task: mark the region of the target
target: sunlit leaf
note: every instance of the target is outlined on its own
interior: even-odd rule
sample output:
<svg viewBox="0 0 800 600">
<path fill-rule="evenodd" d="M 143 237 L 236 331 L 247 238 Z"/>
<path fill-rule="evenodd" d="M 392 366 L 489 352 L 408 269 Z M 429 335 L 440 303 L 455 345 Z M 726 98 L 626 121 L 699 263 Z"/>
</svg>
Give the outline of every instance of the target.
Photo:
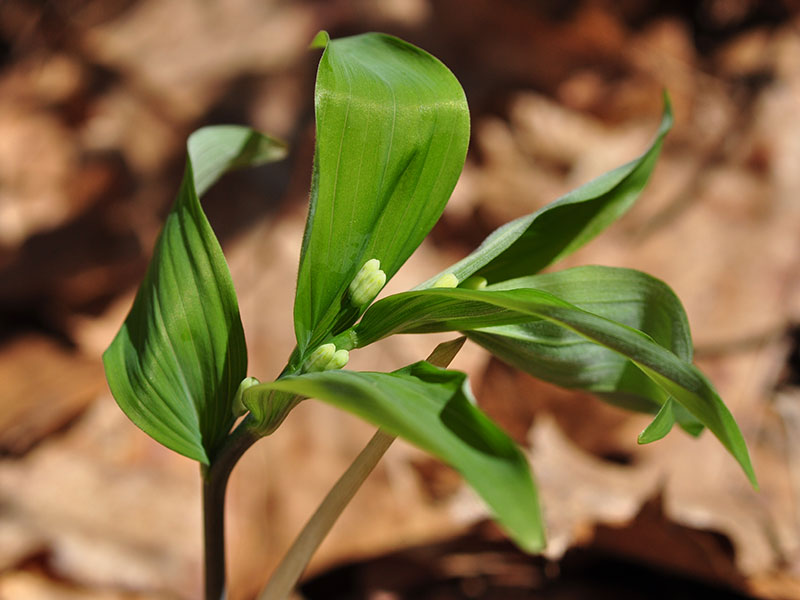
<svg viewBox="0 0 800 600">
<path fill-rule="evenodd" d="M 247 362 L 245 342 L 234 287 L 221 249 L 199 203 L 198 191 L 205 191 L 225 170 L 275 160 L 286 154 L 283 144 L 243 127 L 221 126 L 201 129 L 189 137 L 187 163 L 180 191 L 159 238 L 147 272 L 124 324 L 103 357 L 107 378 L 114 397 L 127 416 L 144 431 L 168 448 L 207 464 L 233 423 L 232 399 L 245 374 Z"/>
<path fill-rule="evenodd" d="M 626 358 L 554 323 L 540 319 L 520 324 L 470 331 L 469 337 L 506 362 L 539 378 L 564 387 L 587 390 L 610 402 L 632 410 L 652 413 L 660 410 L 667 397 L 663 389 Z M 693 348 L 689 325 L 680 300 L 666 284 L 651 276 L 636 270 L 596 266 L 584 266 L 557 272 L 524 277 L 489 286 L 489 290 L 528 288 L 546 291 L 580 308 L 646 333 L 656 342 L 687 362 L 692 362 Z M 696 435 L 698 422 L 679 405 L 664 415 L 675 416 Z"/>
<path fill-rule="evenodd" d="M 494 283 L 535 273 L 571 253 L 589 241 L 626 212 L 633 204 L 645 186 L 659 154 L 664 137 L 671 127 L 673 118 L 669 100 L 665 94 L 664 113 L 655 140 L 646 152 L 638 158 L 591 181 L 532 214 L 517 219 L 498 228 L 472 253 L 445 271 L 454 274 L 460 282 L 473 275 L 479 275 Z M 417 289 L 431 288 L 442 273 L 421 284 Z"/>
<path fill-rule="evenodd" d="M 755 477 L 744 440 L 732 416 L 710 383 L 698 369 L 659 344 L 646 334 L 622 324 L 581 309 L 545 291 L 533 289 L 489 290 L 444 289 L 434 288 L 392 295 L 373 304 L 356 327 L 337 338 L 337 347 L 363 347 L 388 335 L 398 333 L 423 333 L 454 330 L 467 331 L 496 325 L 504 319 L 523 321 L 525 315 L 548 321 L 573 332 L 628 359 L 714 433 L 740 464 L 755 486 Z"/>
<path fill-rule="evenodd" d="M 302 248 L 294 313 L 299 360 L 335 327 L 343 329 L 353 323 L 364 307 L 351 306 L 345 294 L 350 282 L 366 262 L 376 258 L 389 279 L 417 247 L 440 216 L 463 167 L 469 134 L 469 118 L 466 100 L 458 81 L 444 65 L 427 53 L 399 39 L 379 33 L 332 40 L 323 32 L 315 43 L 325 48 L 318 69 L 316 92 L 317 139 L 308 219 Z"/>
<path fill-rule="evenodd" d="M 263 394 L 266 389 L 316 398 L 355 414 L 390 433 L 403 438 L 454 467 L 487 503 L 500 523 L 523 549 L 530 551 L 540 550 L 544 544 L 544 534 L 537 493 L 527 461 L 513 441 L 475 406 L 463 373 L 441 369 L 423 361 L 394 373 L 328 371 L 288 377 L 248 389 L 245 394 Z"/>
</svg>

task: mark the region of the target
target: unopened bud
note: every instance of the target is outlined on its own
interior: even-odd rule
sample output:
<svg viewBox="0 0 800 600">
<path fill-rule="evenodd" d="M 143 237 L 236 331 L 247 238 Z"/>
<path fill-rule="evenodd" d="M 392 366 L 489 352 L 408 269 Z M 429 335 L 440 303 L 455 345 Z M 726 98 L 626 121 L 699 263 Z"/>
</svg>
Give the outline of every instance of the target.
<svg viewBox="0 0 800 600">
<path fill-rule="evenodd" d="M 380 261 L 377 259 L 371 259 L 364 264 L 355 276 L 349 287 L 349 296 L 352 303 L 356 306 L 362 306 L 368 303 L 374 299 L 386 283 L 386 273 L 380 269 Z"/>
<path fill-rule="evenodd" d="M 243 403 L 243 393 L 249 388 L 259 384 L 259 380 L 254 377 L 247 377 L 241 381 L 233 400 L 232 407 L 233 414 L 237 418 L 245 414 L 248 410 Z"/>
<path fill-rule="evenodd" d="M 317 347 L 309 356 L 304 365 L 304 371 L 309 373 L 312 372 L 317 372 L 326 370 L 326 365 L 331 361 L 335 354 L 336 348 L 334 344 L 328 343 Z"/>
<path fill-rule="evenodd" d="M 478 276 L 471 276 L 462 282 L 459 286 L 460 288 L 474 290 L 479 290 L 484 289 L 487 285 L 487 281 L 484 277 Z"/>
<path fill-rule="evenodd" d="M 349 359 L 349 352 L 344 349 L 337 350 L 333 343 L 328 343 L 320 346 L 313 351 L 305 363 L 304 372 L 309 373 L 340 369 L 346 365 Z"/>
<path fill-rule="evenodd" d="M 458 286 L 458 280 L 456 276 L 451 273 L 446 273 L 437 279 L 437 280 L 433 285 L 434 288 L 454 288 Z"/>
<path fill-rule="evenodd" d="M 344 367 L 349 360 L 349 351 L 342 349 L 335 352 L 332 358 L 326 366 L 325 370 L 331 370 L 340 369 Z"/>
</svg>

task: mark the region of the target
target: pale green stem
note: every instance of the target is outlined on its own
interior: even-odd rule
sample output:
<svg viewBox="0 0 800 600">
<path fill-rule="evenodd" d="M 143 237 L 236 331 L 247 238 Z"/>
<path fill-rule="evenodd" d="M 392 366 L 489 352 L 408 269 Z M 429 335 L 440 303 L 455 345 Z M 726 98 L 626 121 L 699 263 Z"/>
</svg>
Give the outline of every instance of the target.
<svg viewBox="0 0 800 600">
<path fill-rule="evenodd" d="M 297 537 L 272 575 L 267 585 L 258 596 L 258 600 L 285 600 L 291 592 L 317 549 L 349 502 L 396 438 L 379 429 L 366 446 L 335 484 Z"/>
<path fill-rule="evenodd" d="M 396 437 L 379 429 L 350 466 L 339 479 L 317 509 L 293 543 L 275 570 L 266 586 L 258 596 L 258 600 L 286 600 L 308 564 L 311 558 L 342 512 L 392 443 Z M 447 367 L 466 341 L 464 336 L 439 344 L 426 360 L 436 366 Z"/>
</svg>

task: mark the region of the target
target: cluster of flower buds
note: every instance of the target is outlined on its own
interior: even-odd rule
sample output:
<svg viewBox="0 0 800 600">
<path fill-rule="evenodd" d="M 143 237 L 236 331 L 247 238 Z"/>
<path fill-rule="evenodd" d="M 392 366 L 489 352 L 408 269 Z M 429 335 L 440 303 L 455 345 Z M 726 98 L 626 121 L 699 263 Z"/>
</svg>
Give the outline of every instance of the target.
<svg viewBox="0 0 800 600">
<path fill-rule="evenodd" d="M 357 273 L 349 286 L 348 291 L 350 300 L 353 305 L 360 307 L 372 301 L 377 295 L 386 283 L 386 274 L 380 267 L 380 261 L 377 259 L 371 259 L 365 263 Z"/>
<path fill-rule="evenodd" d="M 472 276 L 466 279 L 462 282 L 459 282 L 458 278 L 452 273 L 445 273 L 438 278 L 432 287 L 435 288 L 454 288 L 458 287 L 462 289 L 479 290 L 484 289 L 487 285 L 487 281 L 484 277 L 476 276 Z"/>
<path fill-rule="evenodd" d="M 362 307 L 372 301 L 378 294 L 385 284 L 386 280 L 386 274 L 380 267 L 380 261 L 376 259 L 371 259 L 364 264 L 355 276 L 348 289 L 348 298 L 353 307 Z M 309 373 L 340 369 L 346 365 L 349 359 L 349 352 L 345 349 L 337 349 L 335 343 L 327 343 L 319 346 L 310 354 L 303 364 L 302 372 Z M 434 282 L 433 288 L 454 288 L 459 287 L 464 289 L 479 290 L 485 288 L 488 280 L 479 276 L 472 276 L 460 283 L 457 277 L 451 273 L 445 273 Z M 242 401 L 244 392 L 249 388 L 260 383 L 258 379 L 251 377 L 247 377 L 240 384 L 235 396 L 232 407 L 234 414 L 238 417 L 248 412 Z"/>
<path fill-rule="evenodd" d="M 314 372 L 318 372 L 343 368 L 347 363 L 349 359 L 349 351 L 342 349 L 337 350 L 333 343 L 326 343 L 316 348 L 308 357 L 304 364 L 303 371 L 309 373 Z"/>
</svg>

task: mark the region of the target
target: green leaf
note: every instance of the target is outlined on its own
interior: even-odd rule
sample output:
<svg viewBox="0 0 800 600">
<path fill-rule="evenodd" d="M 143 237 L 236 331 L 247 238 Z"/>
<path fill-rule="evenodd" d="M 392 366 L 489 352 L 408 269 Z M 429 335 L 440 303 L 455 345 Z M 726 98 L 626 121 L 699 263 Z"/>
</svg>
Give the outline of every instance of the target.
<svg viewBox="0 0 800 600">
<path fill-rule="evenodd" d="M 463 373 L 441 369 L 423 361 L 393 373 L 330 371 L 288 377 L 248 389 L 245 394 L 258 394 L 270 390 L 316 398 L 350 412 L 408 441 L 453 466 L 488 504 L 498 520 L 519 546 L 528 551 L 539 551 L 544 545 L 544 533 L 537 493 L 527 461 L 514 442 L 475 406 Z"/>
<path fill-rule="evenodd" d="M 188 138 L 187 148 L 192 168 L 196 197 L 201 197 L 225 172 L 281 160 L 287 155 L 286 144 L 247 127 L 235 125 L 218 125 L 200 128 Z"/>
<path fill-rule="evenodd" d="M 655 418 L 638 437 L 639 444 L 647 444 L 664 438 L 671 430 L 676 420 L 673 412 L 675 407 L 678 406 L 672 398 L 668 398 L 661 407 Z"/>
<path fill-rule="evenodd" d="M 656 137 L 649 149 L 638 158 L 595 179 L 539 210 L 503 225 L 488 236 L 476 250 L 450 268 L 420 285 L 417 289 L 431 288 L 443 273 L 453 273 L 461 282 L 473 275 L 482 276 L 492 283 L 535 273 L 571 253 L 589 241 L 626 212 L 633 204 L 645 186 L 657 159 L 664 137 L 671 127 L 673 119 L 669 98 L 664 94 L 664 114 Z"/>
<path fill-rule="evenodd" d="M 470 338 L 506 362 L 539 378 L 564 387 L 587 390 L 609 402 L 631 410 L 652 413 L 659 411 L 667 398 L 665 391 L 626 358 L 554 323 L 539 319 L 521 324 L 475 330 L 469 333 Z M 531 288 L 548 292 L 580 308 L 646 333 L 656 342 L 688 363 L 692 360 L 693 348 L 689 325 L 681 302 L 671 289 L 661 281 L 637 270 L 596 266 L 587 266 L 511 280 L 486 288 L 492 290 Z M 669 415 L 676 415 L 684 426 L 695 426 L 691 433 L 698 434 L 696 419 L 679 405 Z"/>
<path fill-rule="evenodd" d="M 495 325 L 504 319 L 523 321 L 525 315 L 545 320 L 569 330 L 628 359 L 714 433 L 739 463 L 752 483 L 756 485 L 755 477 L 744 440 L 732 416 L 709 382 L 698 369 L 659 344 L 646 334 L 632 328 L 581 309 L 544 291 L 532 289 L 492 290 L 442 289 L 435 288 L 390 296 L 373 304 L 356 327 L 340 336 L 336 341 L 337 347 L 361 347 L 394 333 L 423 333 L 454 330 L 466 331 Z"/>
<path fill-rule="evenodd" d="M 334 328 L 343 329 L 355 322 L 363 307 L 350 306 L 345 292 L 358 271 L 370 259 L 378 259 L 388 279 L 399 269 L 437 221 L 463 167 L 469 135 L 469 114 L 463 91 L 453 74 L 433 56 L 395 37 L 373 33 L 331 41 L 323 31 L 314 43 L 325 48 L 318 69 L 316 92 L 317 137 L 309 211 L 301 255 L 294 312 L 299 361 Z"/>
<path fill-rule="evenodd" d="M 179 453 L 207 464 L 233 424 L 232 401 L 239 384 L 246 374 L 246 347 L 233 283 L 221 249 L 199 203 L 198 190 L 204 191 L 228 169 L 280 159 L 286 152 L 282 144 L 244 127 L 222 126 L 201 128 L 189 138 L 187 163 L 180 191 L 157 242 L 152 259 L 129 314 L 103 358 L 106 374 L 112 393 L 120 407 L 134 423 L 156 440 Z"/>
</svg>

